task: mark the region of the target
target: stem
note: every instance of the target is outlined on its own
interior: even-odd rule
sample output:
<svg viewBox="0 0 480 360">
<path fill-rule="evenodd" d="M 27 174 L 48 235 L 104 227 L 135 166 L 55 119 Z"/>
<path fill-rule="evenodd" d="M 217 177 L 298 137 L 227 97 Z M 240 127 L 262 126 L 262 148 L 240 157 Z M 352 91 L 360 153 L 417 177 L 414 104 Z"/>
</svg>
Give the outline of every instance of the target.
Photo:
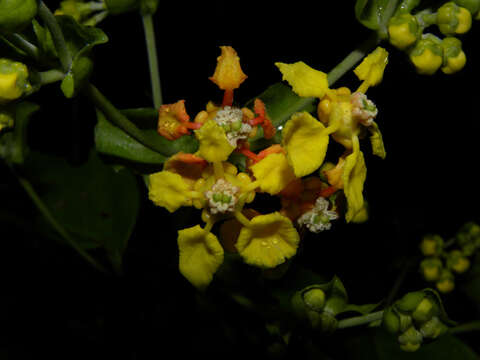
<svg viewBox="0 0 480 360">
<path fill-rule="evenodd" d="M 51 33 L 53 41 L 59 57 L 63 70 L 66 74 L 70 70 L 72 63 L 72 57 L 68 48 L 64 37 L 61 29 L 55 17 L 44 3 L 43 1 L 39 1 L 38 14 L 45 24 Z"/>
<path fill-rule="evenodd" d="M 366 324 L 382 319 L 384 311 L 382 310 L 376 312 L 361 316 L 354 317 L 345 319 L 339 321 L 337 327 L 338 329 L 343 328 L 347 328 Z"/>
<path fill-rule="evenodd" d="M 65 75 L 62 71 L 54 69 L 53 69 L 51 70 L 50 70 L 38 73 L 40 80 L 41 85 L 44 85 L 60 81 L 65 77 Z"/>
<path fill-rule="evenodd" d="M 98 270 L 104 273 L 108 273 L 108 271 L 100 264 L 96 261 L 86 252 L 80 247 L 70 235 L 63 227 L 53 216 L 48 208 L 40 198 L 33 188 L 30 182 L 24 178 L 17 175 L 18 180 L 24 189 L 30 197 L 38 209 L 44 217 L 56 231 L 60 234 L 63 239 L 81 255 L 84 259 Z"/>
<path fill-rule="evenodd" d="M 378 34 L 374 34 L 369 38 L 356 49 L 354 50 L 348 55 L 336 66 L 329 72 L 327 77 L 329 86 L 331 86 L 348 71 L 352 68 L 366 55 L 372 51 L 375 46 L 379 43 L 379 39 L 377 35 Z"/>
<path fill-rule="evenodd" d="M 393 15 L 397 7 L 398 3 L 399 0 L 389 0 L 387 3 L 385 10 L 383 14 L 382 21 L 380 24 L 379 30 L 378 30 L 380 38 L 385 39 L 389 38 L 388 37 L 388 29 L 387 31 L 388 22 Z"/>
<path fill-rule="evenodd" d="M 146 137 L 142 131 L 124 115 L 92 84 L 87 84 L 84 88 L 84 92 L 90 99 L 93 103 L 107 118 L 112 123 L 123 130 L 129 135 L 147 147 L 163 155 L 164 155 L 163 150 L 157 143 Z"/>
<path fill-rule="evenodd" d="M 473 331 L 480 331 L 480 321 L 474 321 L 472 322 L 463 324 L 449 329 L 449 333 L 452 334 L 456 334 Z"/>
<path fill-rule="evenodd" d="M 9 42 L 23 51 L 29 56 L 35 59 L 38 59 L 39 55 L 39 51 L 37 47 L 33 44 L 31 43 L 22 36 L 20 34 L 14 33 L 13 34 L 9 34 L 5 35 L 5 37 Z"/>
<path fill-rule="evenodd" d="M 151 83 L 154 108 L 159 109 L 163 102 L 162 97 L 160 81 L 160 77 L 158 68 L 158 64 L 156 44 L 154 28 L 153 23 L 153 19 L 152 14 L 142 14 L 142 19 L 144 30 L 147 49 Z"/>
</svg>

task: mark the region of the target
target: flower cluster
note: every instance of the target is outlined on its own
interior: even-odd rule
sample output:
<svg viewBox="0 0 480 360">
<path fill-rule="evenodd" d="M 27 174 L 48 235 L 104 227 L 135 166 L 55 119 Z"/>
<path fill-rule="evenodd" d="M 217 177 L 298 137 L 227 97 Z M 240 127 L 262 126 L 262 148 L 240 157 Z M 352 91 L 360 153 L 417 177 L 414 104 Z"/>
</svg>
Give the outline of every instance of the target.
<svg viewBox="0 0 480 360">
<path fill-rule="evenodd" d="M 389 42 L 394 46 L 407 53 L 418 73 L 432 75 L 440 69 L 444 74 L 452 74 L 462 69 L 466 63 L 466 56 L 462 49 L 462 42 L 457 38 L 470 30 L 473 18 L 479 19 L 480 1 L 475 0 L 469 1 L 456 0 L 445 3 L 434 12 L 430 10 L 422 10 L 413 15 L 411 6 L 400 6 L 395 15 L 389 20 L 388 29 Z M 431 33 L 424 33 L 425 28 L 432 25 L 436 25 L 441 34 L 446 36 L 442 39 Z M 413 1 L 411 5 L 419 5 Z"/>
<path fill-rule="evenodd" d="M 280 143 L 272 145 L 257 153 L 251 151 L 249 141 L 258 133 L 272 141 L 277 130 L 268 115 L 268 109 L 262 100 L 255 99 L 253 109 L 234 107 L 233 93 L 247 77 L 242 71 L 237 53 L 230 46 L 222 46 L 214 74 L 210 79 L 224 92 L 222 104 L 218 105 L 211 102 L 191 120 L 183 100 L 159 108 L 158 133 L 171 141 L 193 133 L 198 142 L 198 149 L 194 154 L 177 153 L 166 161 L 162 171 L 149 175 L 149 197 L 155 204 L 173 212 L 182 206 L 192 206 L 200 210 L 205 226 L 196 226 L 178 231 L 179 261 L 180 272 L 197 288 L 204 289 L 212 280 L 215 273 L 223 262 L 224 251 L 237 252 L 247 264 L 265 269 L 275 268 L 295 255 L 300 242 L 298 228 L 303 227 L 315 233 L 330 229 L 332 221 L 338 219 L 341 213 L 336 200 L 343 193 L 348 207 L 344 218 L 349 222 L 365 221 L 367 217 L 362 188 L 366 177 L 366 167 L 359 140 L 369 131 L 374 154 L 384 157 L 385 153 L 380 132 L 374 120 L 378 112 L 373 102 L 366 97 L 365 90 L 381 81 L 387 60 L 387 52 L 380 47 L 367 57 L 354 71 L 362 82 L 357 91 L 352 93 L 347 88 L 329 89 L 326 73 L 312 69 L 302 62 L 291 64 L 276 63 L 277 67 L 298 95 L 319 98 L 318 119 L 306 112 L 294 113 L 284 126 Z M 281 197 L 281 210 L 262 215 L 252 207 L 257 192 Z M 336 164 L 324 162 L 330 137 L 344 146 L 345 151 Z M 245 170 L 239 171 L 231 159 L 233 152 L 245 157 Z M 215 223 L 220 223 L 220 240 L 211 231 Z"/>
<path fill-rule="evenodd" d="M 443 293 L 451 292 L 455 287 L 455 274 L 462 274 L 470 268 L 470 258 L 480 247 L 480 225 L 471 222 L 465 224 L 457 233 L 454 238 L 445 242 L 441 236 L 437 235 L 428 235 L 423 238 L 420 244 L 420 249 L 425 257 L 420 264 L 420 270 L 425 280 L 436 284 L 436 288 Z M 455 244 L 456 248 L 452 248 Z"/>
</svg>

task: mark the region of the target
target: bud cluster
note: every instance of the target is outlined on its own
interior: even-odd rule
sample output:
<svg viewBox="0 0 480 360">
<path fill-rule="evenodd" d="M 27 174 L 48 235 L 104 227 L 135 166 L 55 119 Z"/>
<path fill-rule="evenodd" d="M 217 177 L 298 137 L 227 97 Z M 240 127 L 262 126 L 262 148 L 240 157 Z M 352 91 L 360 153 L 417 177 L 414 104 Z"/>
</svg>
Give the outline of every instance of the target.
<svg viewBox="0 0 480 360">
<path fill-rule="evenodd" d="M 398 336 L 397 340 L 402 350 L 410 352 L 416 351 L 426 339 L 435 339 L 446 332 L 449 328 L 446 324 L 448 320 L 441 305 L 438 295 L 432 290 L 426 289 L 426 290 L 408 293 L 402 298 L 396 301 L 393 305 L 386 309 L 383 316 L 382 323 L 386 330 Z"/>
<path fill-rule="evenodd" d="M 410 12 L 414 9 L 407 7 L 400 7 L 395 14 L 389 21 L 388 28 L 389 43 L 408 54 L 410 60 L 420 74 L 432 75 L 440 69 L 444 74 L 452 74 L 462 69 L 466 62 L 466 56 L 462 49 L 462 42 L 456 37 L 464 34 L 470 30 L 472 23 L 472 18 L 478 19 L 480 4 L 480 0 L 455 0 L 444 3 L 434 11 L 428 10 L 418 11 L 415 15 Z M 425 28 L 436 24 L 438 31 L 445 37 L 441 38 L 431 33 L 424 33 Z"/>
<path fill-rule="evenodd" d="M 464 225 L 451 240 L 445 242 L 441 236 L 437 235 L 428 235 L 423 238 L 420 244 L 420 250 L 425 257 L 420 264 L 420 270 L 425 280 L 431 282 L 435 282 L 437 289 L 441 292 L 446 293 L 452 291 L 455 286 L 455 275 L 464 273 L 470 268 L 470 258 L 480 246 L 480 226 L 471 222 Z M 455 248 L 450 248 L 455 245 Z"/>
</svg>

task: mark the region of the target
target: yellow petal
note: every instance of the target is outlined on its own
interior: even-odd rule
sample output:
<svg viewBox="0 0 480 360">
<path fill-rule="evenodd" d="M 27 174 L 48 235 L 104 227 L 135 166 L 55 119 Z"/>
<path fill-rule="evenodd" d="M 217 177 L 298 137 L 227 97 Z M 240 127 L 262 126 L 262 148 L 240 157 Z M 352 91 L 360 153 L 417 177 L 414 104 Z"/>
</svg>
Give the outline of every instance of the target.
<svg viewBox="0 0 480 360">
<path fill-rule="evenodd" d="M 367 171 L 363 154 L 355 145 L 354 148 L 354 152 L 346 157 L 342 178 L 344 187 L 344 191 L 347 201 L 348 210 L 345 216 L 348 223 L 356 217 L 358 213 L 362 211 L 364 207 L 363 188 L 366 177 L 366 171 Z"/>
<path fill-rule="evenodd" d="M 248 264 L 264 268 L 271 268 L 276 267 L 295 255 L 300 239 L 296 230 L 289 219 L 277 212 L 269 214 L 256 216 L 252 219 L 248 227 L 243 227 L 237 240 L 236 247 L 239 253 Z"/>
<path fill-rule="evenodd" d="M 211 233 L 204 230 L 198 224 L 196 226 L 178 231 L 179 265 L 179 269 L 182 275 L 193 285 L 197 288 L 202 290 L 206 288 L 213 279 L 213 275 L 223 262 L 224 256 L 224 252 L 222 247 L 218 241 L 217 237 Z"/>
<path fill-rule="evenodd" d="M 388 62 L 388 53 L 383 47 L 378 47 L 366 57 L 363 60 L 354 70 L 354 72 L 360 80 L 362 80 L 369 84 L 367 86 L 374 86 L 381 82 L 383 78 L 383 74 L 386 66 Z"/>
<path fill-rule="evenodd" d="M 274 195 L 278 193 L 286 187 L 291 181 L 295 179 L 295 175 L 286 158 L 283 153 L 274 153 L 267 156 L 266 157 L 250 167 L 256 179 L 260 181 L 260 189 L 265 192 Z"/>
<path fill-rule="evenodd" d="M 297 177 L 302 177 L 311 173 L 320 167 L 324 160 L 328 146 L 329 136 L 323 131 L 326 127 L 307 112 L 295 113 L 286 124 L 282 133 L 283 138 L 281 143 L 287 152 L 287 158 L 289 163 L 293 168 L 294 172 Z"/>
<path fill-rule="evenodd" d="M 291 86 L 294 92 L 303 97 L 313 97 L 322 98 L 328 90 L 328 82 L 326 73 L 313 69 L 303 62 L 297 62 L 292 64 L 288 64 L 277 62 L 275 64 L 279 69 L 283 76 L 283 80 L 286 80 Z"/>
<path fill-rule="evenodd" d="M 199 148 L 196 154 L 209 162 L 218 162 L 227 160 L 234 149 L 234 147 L 230 144 L 224 131 L 214 120 L 208 120 L 200 129 L 195 131 L 196 138 L 199 140 Z"/>
<path fill-rule="evenodd" d="M 386 153 L 383 141 L 383 139 L 382 135 L 378 126 L 374 121 L 369 128 L 369 129 L 371 133 L 370 140 L 372 148 L 372 153 L 377 156 L 378 156 L 383 159 L 386 157 Z"/>
<path fill-rule="evenodd" d="M 192 206 L 192 199 L 188 196 L 188 192 L 191 190 L 188 183 L 178 174 L 167 171 L 162 171 L 149 175 L 149 199 L 159 206 L 165 207 L 168 211 L 173 212 L 182 206 Z"/>
<path fill-rule="evenodd" d="M 8 74 L 0 74 L 0 99 L 11 100 L 17 99 L 22 95 L 22 91 L 17 86 L 18 73 L 10 73 Z"/>
<path fill-rule="evenodd" d="M 228 46 L 221 46 L 221 55 L 217 59 L 217 65 L 213 76 L 209 78 L 212 81 L 222 90 L 232 90 L 238 88 L 240 85 L 247 77 L 243 72 L 240 65 L 240 60 L 236 52 L 232 47 Z"/>
</svg>

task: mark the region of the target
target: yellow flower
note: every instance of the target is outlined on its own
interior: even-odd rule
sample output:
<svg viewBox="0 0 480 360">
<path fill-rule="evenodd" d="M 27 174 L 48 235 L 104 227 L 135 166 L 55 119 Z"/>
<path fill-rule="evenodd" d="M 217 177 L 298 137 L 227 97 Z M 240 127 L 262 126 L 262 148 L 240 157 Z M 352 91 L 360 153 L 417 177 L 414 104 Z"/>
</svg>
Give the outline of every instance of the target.
<svg viewBox="0 0 480 360">
<path fill-rule="evenodd" d="M 195 130 L 195 135 L 199 142 L 199 148 L 196 154 L 209 162 L 219 162 L 227 160 L 229 156 L 235 148 L 230 144 L 224 130 L 213 120 L 207 120 L 199 130 Z"/>
<path fill-rule="evenodd" d="M 220 46 L 221 50 L 221 55 L 217 59 L 217 65 L 213 76 L 208 78 L 213 82 L 222 90 L 232 90 L 238 88 L 240 85 L 247 77 L 243 72 L 241 68 L 239 58 L 236 52 L 232 47 L 228 46 Z"/>
<path fill-rule="evenodd" d="M 369 86 L 375 86 L 382 81 L 385 68 L 388 63 L 388 52 L 381 47 L 377 47 L 375 50 L 366 57 L 363 60 L 354 70 L 354 72 L 360 80 L 364 81 L 357 92 L 365 93 Z"/>
<path fill-rule="evenodd" d="M 328 145 L 329 138 L 328 133 L 324 132 L 325 126 L 307 112 L 293 114 L 286 124 L 282 133 L 282 146 L 287 150 L 287 159 L 289 163 L 293 168 L 294 172 L 297 177 L 302 177 L 311 173 L 321 166 L 325 157 Z"/>
<path fill-rule="evenodd" d="M 11 73 L 9 74 L 0 74 L 0 95 L 2 99 L 9 100 L 13 100 L 18 98 L 22 95 L 22 91 L 17 86 L 17 81 L 18 75 L 15 73 Z"/>
<path fill-rule="evenodd" d="M 274 153 L 266 156 L 266 157 L 250 167 L 257 181 L 259 181 L 259 185 L 261 190 L 270 194 L 275 195 L 284 189 L 291 181 L 295 179 L 295 175 L 287 160 L 286 156 L 282 153 Z"/>
<path fill-rule="evenodd" d="M 283 80 L 286 80 L 291 86 L 294 92 L 303 97 L 313 97 L 322 98 L 329 90 L 327 77 L 326 73 L 313 69 L 303 62 L 300 61 L 292 64 L 288 64 L 277 62 L 275 64 L 279 69 L 283 76 Z"/>
<path fill-rule="evenodd" d="M 192 285 L 201 290 L 205 289 L 213 279 L 213 275 L 223 262 L 224 256 L 224 251 L 216 236 L 197 225 L 196 226 L 178 231 L 179 265 L 179 269 L 181 273 Z"/>
<path fill-rule="evenodd" d="M 289 219 L 277 212 L 269 214 L 256 216 L 251 220 L 249 225 L 242 228 L 236 244 L 236 248 L 246 263 L 263 268 L 272 268 L 281 264 L 296 254 L 297 249 L 300 239 L 296 230 Z"/>
<path fill-rule="evenodd" d="M 347 204 L 348 208 L 345 217 L 347 222 L 354 220 L 362 212 L 364 207 L 363 188 L 366 177 L 366 173 L 367 171 L 363 154 L 359 149 L 358 142 L 358 138 L 354 143 L 353 152 L 346 157 L 345 164 L 343 170 L 342 177 L 344 193 L 347 200 Z"/>
<path fill-rule="evenodd" d="M 159 206 L 166 208 L 169 212 L 173 212 L 182 206 L 192 206 L 192 198 L 188 195 L 191 190 L 190 184 L 186 181 L 178 174 L 168 171 L 162 171 L 149 175 L 149 199 Z"/>
</svg>

